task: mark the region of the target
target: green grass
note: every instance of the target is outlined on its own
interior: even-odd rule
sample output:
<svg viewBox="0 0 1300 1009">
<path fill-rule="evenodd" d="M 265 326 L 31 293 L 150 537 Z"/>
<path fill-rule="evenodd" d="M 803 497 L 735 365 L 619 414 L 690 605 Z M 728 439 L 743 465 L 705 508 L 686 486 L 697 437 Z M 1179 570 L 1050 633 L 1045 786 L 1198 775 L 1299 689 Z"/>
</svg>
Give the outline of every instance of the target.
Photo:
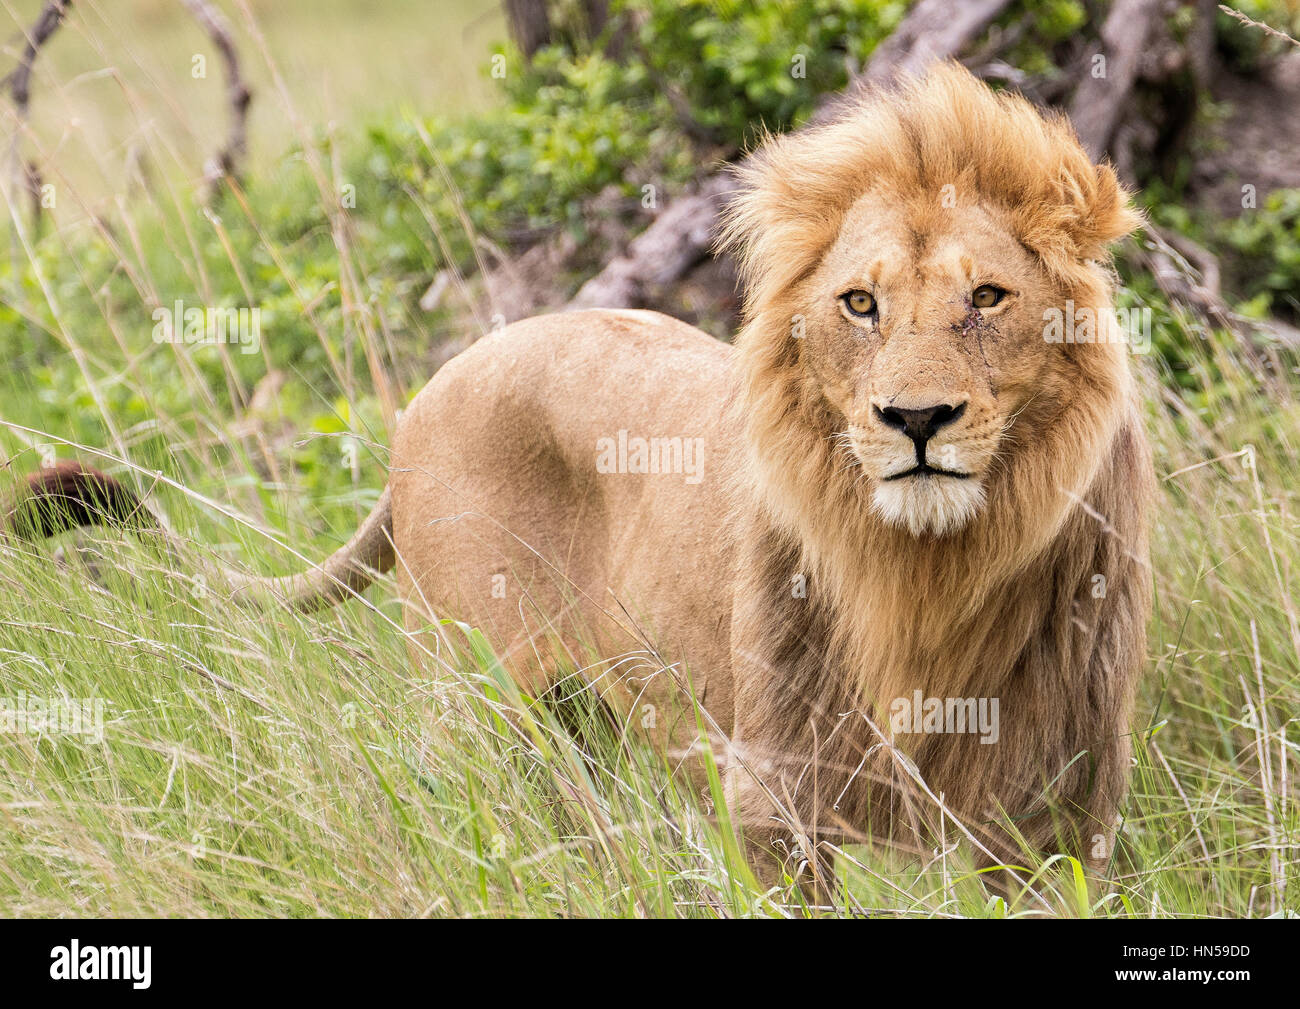
<svg viewBox="0 0 1300 1009">
<path fill-rule="evenodd" d="M 720 797 L 695 795 L 654 753 L 600 731 L 582 733 L 580 746 L 548 710 L 517 694 L 483 642 L 463 628 L 449 631 L 465 648 L 439 657 L 431 676 L 416 672 L 407 648 L 424 648 L 431 637 L 404 633 L 391 583 L 319 617 L 247 614 L 168 572 L 166 560 L 146 545 L 105 531 L 96 548 L 112 557 L 102 590 L 79 571 L 56 568 L 46 549 L 0 553 L 0 682 L 5 696 L 102 698 L 106 706 L 103 742 L 19 732 L 0 735 L 0 913 L 154 915 L 782 915 L 876 913 L 921 916 L 1008 914 L 968 875 L 959 849 L 920 861 L 857 850 L 837 899 L 814 906 L 791 884 L 764 891 L 707 814 Z M 1162 405 L 1152 382 L 1151 421 L 1164 488 L 1154 536 L 1158 604 L 1135 730 L 1137 759 L 1115 874 L 1079 893 L 1070 863 L 1049 863 L 1013 913 L 1120 916 L 1260 916 L 1297 907 L 1295 776 L 1297 681 L 1295 488 L 1287 485 L 1300 417 L 1293 402 L 1272 408 L 1251 394 L 1223 401 L 1213 417 L 1182 417 Z M 292 548 L 321 557 L 347 526 L 313 542 L 277 523 L 225 521 L 187 494 L 158 486 L 153 498 L 201 549 L 293 567 Z M 203 488 L 222 504 L 248 497 L 259 478 L 233 463 Z M 17 389 L 3 390 L 10 425 Z M 270 493 L 275 501 L 295 496 L 291 486 Z M 1254 470 L 1240 453 L 1254 445 Z M 141 476 L 101 458 L 111 471 Z"/>
<path fill-rule="evenodd" d="M 765 889 L 718 823 L 722 796 L 673 777 L 665 759 L 595 721 L 574 737 L 548 708 L 520 695 L 471 628 L 448 627 L 455 648 L 418 673 L 411 650 L 431 649 L 432 634 L 404 632 L 392 580 L 321 616 L 240 612 L 190 577 L 206 551 L 264 572 L 284 572 L 325 556 L 346 539 L 381 488 L 393 413 L 431 372 L 445 342 L 481 331 L 457 294 L 434 316 L 411 309 L 428 277 L 393 273 L 383 221 L 343 212 L 335 197 L 350 150 L 346 135 L 322 139 L 290 96 L 280 108 L 299 153 L 260 165 L 243 197 L 229 193 L 206 215 L 183 181 L 164 178 L 151 193 L 117 203 L 103 226 L 65 221 L 41 231 L 10 207 L 12 264 L 0 279 L 0 485 L 33 468 L 48 450 L 101 466 L 137 488 L 191 544 L 179 576 L 151 546 L 106 530 L 92 534 L 105 586 L 53 560 L 50 549 L 0 549 L 0 696 L 103 700 L 104 738 L 0 731 L 0 915 L 149 915 L 768 916 L 1256 916 L 1300 910 L 1295 789 L 1300 691 L 1300 626 L 1297 617 L 1300 416 L 1294 376 L 1265 395 L 1224 336 L 1159 310 L 1158 345 L 1178 348 L 1176 379 L 1165 356 L 1139 360 L 1162 491 L 1152 538 L 1157 604 L 1137 715 L 1132 789 L 1111 877 L 1081 881 L 1077 865 L 1057 858 L 1027 868 L 1032 888 L 1009 907 L 985 893 L 959 844 L 919 857 L 858 849 L 844 853 L 841 888 L 815 899 L 789 881 Z M 196 304 L 266 305 L 263 346 L 253 355 L 153 344 L 148 305 L 182 295 Z M 249 399 L 268 369 L 284 372 L 285 386 L 268 404 Z"/>
<path fill-rule="evenodd" d="M 5 914 L 228 915 L 484 915 L 667 914 L 710 893 L 734 907 L 721 845 L 666 777 L 624 760 L 589 768 L 575 745 L 543 711 L 530 718 L 488 664 L 449 663 L 437 678 L 414 675 L 391 606 L 345 608 L 322 623 L 241 616 L 160 578 L 112 602 L 35 562 L 5 566 L 33 604 L 2 625 L 6 690 L 105 698 L 108 708 L 104 744 L 5 735 L 1 907 Z M 145 555 L 126 549 L 138 566 L 148 566 Z"/>
</svg>

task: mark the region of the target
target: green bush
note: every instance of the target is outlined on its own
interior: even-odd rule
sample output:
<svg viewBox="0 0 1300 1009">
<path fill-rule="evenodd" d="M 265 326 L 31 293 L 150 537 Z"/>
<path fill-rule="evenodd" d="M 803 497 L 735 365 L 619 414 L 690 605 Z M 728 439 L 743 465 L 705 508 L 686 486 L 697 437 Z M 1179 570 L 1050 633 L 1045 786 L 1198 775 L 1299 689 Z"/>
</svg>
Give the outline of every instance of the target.
<svg viewBox="0 0 1300 1009">
<path fill-rule="evenodd" d="M 404 121 L 373 126 L 355 174 L 374 190 L 358 196 L 398 209 L 383 222 L 429 245 L 425 211 L 434 215 L 455 258 L 467 257 L 472 250 L 460 216 L 462 210 L 473 227 L 500 243 L 558 226 L 584 228 L 583 201 L 612 185 L 631 195 L 644 185 L 669 186 L 688 180 L 700 167 L 675 128 L 667 101 L 648 83 L 643 66 L 620 67 L 598 52 L 577 56 L 558 46 L 540 50 L 529 67 L 516 56 L 507 57 L 504 85 L 507 102 L 474 120 Z"/>
<path fill-rule="evenodd" d="M 1270 193 L 1261 209 L 1244 212 L 1224 227 L 1223 240 L 1237 254 L 1230 263 L 1231 280 L 1248 300 L 1243 309 L 1250 314 L 1288 316 L 1293 319 L 1300 317 L 1300 189 L 1285 189 Z"/>
<path fill-rule="evenodd" d="M 1026 0 L 1010 7 L 997 21 L 1002 31 L 1015 30 L 1022 32 L 1022 36 L 1010 49 L 1005 58 L 1008 63 L 1032 76 L 1052 77 L 1060 72 L 1054 55 L 1057 48 L 1075 36 L 1089 20 L 1088 11 L 1079 0 Z"/>
<path fill-rule="evenodd" d="M 439 224 L 453 261 L 468 266 L 473 252 L 461 218 L 499 244 L 517 244 L 555 227 L 569 227 L 581 238 L 591 217 L 584 204 L 609 186 L 638 199 L 646 184 L 670 192 L 741 148 L 759 123 L 782 130 L 808 116 L 817 97 L 845 85 L 850 62 L 861 63 L 901 17 L 907 4 L 877 0 L 820 0 L 764 4 L 631 0 L 616 5 L 605 34 L 593 43 L 570 41 L 543 48 L 527 63 L 515 52 L 504 53 L 503 105 L 471 120 L 442 118 L 381 124 L 368 131 L 368 149 L 357 161 L 355 174 L 371 188 L 363 197 L 384 208 L 383 225 L 405 250 L 398 254 L 407 267 L 433 269 L 448 257 L 429 247 L 427 214 Z"/>
<path fill-rule="evenodd" d="M 714 132 L 722 143 L 736 148 L 751 138 L 759 122 L 776 131 L 806 119 L 817 97 L 846 85 L 849 65 L 863 65 L 878 42 L 890 33 L 905 12 L 907 3 L 872 0 L 819 0 L 752 3 L 736 0 L 630 0 L 620 6 L 620 16 L 634 25 L 636 55 L 647 62 L 657 78 L 681 89 L 698 124 Z"/>
</svg>

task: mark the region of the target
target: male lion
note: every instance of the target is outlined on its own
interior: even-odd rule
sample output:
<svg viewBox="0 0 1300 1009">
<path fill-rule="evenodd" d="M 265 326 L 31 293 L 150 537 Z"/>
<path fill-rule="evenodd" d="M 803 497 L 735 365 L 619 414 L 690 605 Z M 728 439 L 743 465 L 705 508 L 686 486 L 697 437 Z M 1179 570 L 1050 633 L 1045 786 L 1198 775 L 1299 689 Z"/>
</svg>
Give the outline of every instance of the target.
<svg viewBox="0 0 1300 1009">
<path fill-rule="evenodd" d="M 722 245 L 738 254 L 747 294 L 744 327 L 732 348 L 674 319 L 644 311 L 591 311 L 532 318 L 485 338 L 442 368 L 408 407 L 395 433 L 388 490 L 353 540 L 312 573 L 276 580 L 229 576 L 237 596 L 275 595 L 303 609 L 337 601 L 395 563 L 409 632 L 430 635 L 448 614 L 482 628 L 499 643 L 518 682 L 536 695 L 579 666 L 615 713 L 678 751 L 700 743 L 688 691 L 703 704 L 740 821 L 759 831 L 791 823 L 809 837 L 911 836 L 937 819 L 937 799 L 963 822 L 988 861 L 1060 845 L 1104 864 L 1129 762 L 1128 728 L 1149 606 L 1146 517 L 1153 475 L 1124 346 L 1116 338 L 1106 248 L 1139 222 L 1110 167 L 1092 165 L 1067 124 L 948 65 L 899 89 L 858 98 L 830 124 L 766 142 L 741 171 L 741 191 L 730 209 Z M 34 496 L 77 501 L 92 493 L 138 513 L 108 478 L 70 466 L 32 478 Z M 1051 319 L 1092 319 L 1086 332 L 1052 336 Z"/>
</svg>

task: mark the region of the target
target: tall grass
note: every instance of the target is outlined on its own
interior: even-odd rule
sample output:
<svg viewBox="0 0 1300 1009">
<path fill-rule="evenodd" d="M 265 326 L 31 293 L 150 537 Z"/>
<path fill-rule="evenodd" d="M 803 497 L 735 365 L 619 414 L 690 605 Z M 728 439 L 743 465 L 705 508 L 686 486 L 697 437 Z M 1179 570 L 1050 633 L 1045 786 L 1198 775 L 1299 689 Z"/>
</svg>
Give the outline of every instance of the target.
<svg viewBox="0 0 1300 1009">
<path fill-rule="evenodd" d="M 43 170 L 53 163 L 97 210 L 130 183 L 141 156 L 154 161 L 147 170 L 156 172 L 163 151 L 195 179 L 226 133 L 229 112 L 220 60 L 194 17 L 177 0 L 76 0 L 71 16 L 39 55 L 34 72 L 30 143 L 52 154 L 39 160 Z M 406 109 L 440 113 L 489 107 L 497 98 L 495 83 L 485 74 L 491 47 L 505 36 L 501 5 L 487 0 L 327 0 L 218 0 L 215 6 L 229 13 L 247 82 L 253 93 L 249 124 L 250 150 L 260 161 L 281 156 L 295 135 L 265 62 L 256 58 L 248 11 L 273 52 L 284 54 L 287 86 L 294 106 L 309 123 L 356 122 Z M 6 71 L 45 0 L 4 0 L 0 5 L 0 37 L 5 41 Z M 58 216 L 76 216 L 74 206 L 54 208 Z"/>
<path fill-rule="evenodd" d="M 94 578 L 74 552 L 57 562 L 47 548 L 0 547 L 0 696 L 103 700 L 103 738 L 25 731 L 0 733 L 0 913 L 15 915 L 490 915 L 801 916 L 826 914 L 1155 917 L 1276 915 L 1298 909 L 1295 714 L 1300 705 L 1295 460 L 1300 424 L 1290 376 L 1265 394 L 1224 337 L 1171 317 L 1190 337 L 1185 364 L 1199 380 L 1177 393 L 1150 361 L 1139 360 L 1162 489 L 1153 540 L 1157 606 L 1134 733 L 1136 763 L 1111 877 L 1084 882 L 1077 865 L 1058 858 L 1027 867 L 1028 891 L 1010 905 L 985 893 L 959 843 L 916 857 L 857 849 L 843 853 L 839 887 L 815 898 L 789 880 L 768 887 L 755 878 L 725 828 L 720 788 L 694 789 L 666 761 L 593 716 L 576 727 L 517 691 L 473 628 L 448 627 L 457 648 L 436 652 L 423 674 L 411 658 L 433 638 L 404 631 L 391 580 L 323 615 L 252 614 L 230 607 L 183 558 L 180 570 L 148 544 L 102 529 L 89 539 Z M 338 206 L 340 138 L 319 139 L 302 127 L 295 162 L 203 212 L 189 189 L 165 174 L 149 192 L 118 201 L 111 217 L 39 233 L 7 189 L 13 249 L 3 291 L 12 367 L 0 376 L 0 460 L 12 476 L 34 467 L 48 450 L 98 465 L 134 486 L 192 546 L 270 573 L 291 570 L 334 550 L 375 500 L 396 410 L 416 388 L 447 334 L 391 298 L 368 264 L 382 232 L 366 231 Z M 206 303 L 278 301 L 285 328 L 267 330 L 258 355 L 153 344 L 148 312 L 182 290 Z M 312 204 L 312 235 L 329 249 L 330 271 L 303 264 L 304 236 L 262 219 L 257 190 L 279 186 Z M 253 391 L 271 369 L 287 373 L 280 395 L 260 404 Z M 476 331 L 468 303 L 454 313 L 459 335 Z M 265 75 L 277 80 L 270 47 L 257 47 Z"/>
</svg>

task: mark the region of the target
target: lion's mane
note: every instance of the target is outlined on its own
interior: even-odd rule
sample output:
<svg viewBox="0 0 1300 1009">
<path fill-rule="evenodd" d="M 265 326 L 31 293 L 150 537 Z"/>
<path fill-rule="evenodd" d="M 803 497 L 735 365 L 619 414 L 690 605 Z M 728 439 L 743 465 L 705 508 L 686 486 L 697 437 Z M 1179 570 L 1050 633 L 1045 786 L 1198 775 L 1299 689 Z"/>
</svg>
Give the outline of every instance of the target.
<svg viewBox="0 0 1300 1009">
<path fill-rule="evenodd" d="M 968 738 L 928 737 L 908 745 L 920 770 L 951 807 L 975 816 L 1043 810 L 1047 792 L 1108 822 L 1127 779 L 1127 731 L 1149 607 L 1146 530 L 1152 471 L 1124 347 L 1113 343 L 1062 346 L 1052 382 L 1019 415 L 990 477 L 987 507 L 954 536 L 918 536 L 883 523 L 870 507 L 870 493 L 835 445 L 838 420 L 799 358 L 804 341 L 791 338 L 792 321 L 801 314 L 801 284 L 835 239 L 844 213 L 867 190 L 903 205 L 936 199 L 949 184 L 999 210 L 1012 231 L 1074 303 L 1113 314 L 1107 246 L 1141 221 L 1109 166 L 1093 166 L 1065 119 L 1046 117 L 1019 96 L 995 93 L 953 64 L 891 93 L 874 92 L 852 102 L 829 124 L 766 142 L 741 171 L 741 187 L 727 217 L 723 243 L 737 254 L 748 294 L 745 327 L 737 339 L 738 407 L 747 438 L 746 497 L 767 534 L 747 553 L 751 586 L 771 585 L 768 599 L 750 610 L 750 638 L 783 641 L 782 668 L 796 671 L 771 687 L 763 720 L 782 751 L 805 753 L 815 745 L 825 766 L 859 770 L 873 732 L 839 725 L 853 704 L 879 725 L 890 700 L 921 690 L 926 697 L 997 697 L 1012 731 L 992 747 Z M 810 606 L 781 597 L 793 567 L 809 576 Z M 1042 843 L 1051 827 L 1045 815 L 1021 824 Z M 851 791 L 838 806 L 852 819 Z M 818 741 L 806 726 L 823 718 Z M 830 774 L 820 790 L 840 787 Z"/>
</svg>

